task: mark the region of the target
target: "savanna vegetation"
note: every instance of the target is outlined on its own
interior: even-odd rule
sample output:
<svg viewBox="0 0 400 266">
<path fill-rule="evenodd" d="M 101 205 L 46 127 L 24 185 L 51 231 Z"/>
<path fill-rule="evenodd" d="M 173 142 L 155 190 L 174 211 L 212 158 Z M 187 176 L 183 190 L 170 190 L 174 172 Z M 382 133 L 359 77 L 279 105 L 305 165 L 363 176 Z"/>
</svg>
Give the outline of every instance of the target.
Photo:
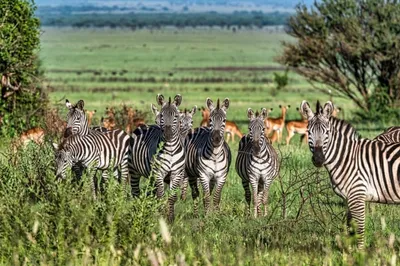
<svg viewBox="0 0 400 266">
<path fill-rule="evenodd" d="M 163 218 L 166 196 L 162 201 L 146 195 L 152 186 L 144 180 L 142 196 L 133 200 L 128 189 L 111 178 L 102 193 L 94 201 L 89 180 L 95 174 L 89 170 L 79 182 L 71 176 L 60 182 L 55 179 L 54 154 L 51 143 L 57 138 L 48 138 L 42 146 L 31 142 L 26 148 L 12 149 L 11 136 L 2 137 L 0 163 L 0 263 L 6 265 L 14 264 L 145 265 L 178 264 L 257 265 L 312 265 L 397 264 L 399 253 L 399 206 L 367 204 L 366 237 L 366 253 L 349 248 L 355 240 L 345 233 L 345 204 L 332 190 L 326 170 L 313 167 L 307 145 L 300 145 L 298 136 L 292 140 L 292 145 L 276 144 L 282 167 L 270 190 L 268 216 L 255 219 L 247 214 L 243 188 L 232 164 L 222 195 L 221 209 L 205 216 L 201 204 L 199 217 L 193 214 L 191 197 L 176 204 L 176 218 L 173 224 L 166 224 Z M 303 98 L 311 102 L 331 100 L 343 110 L 338 116 L 353 121 L 357 106 L 350 100 L 328 92 L 328 88 L 318 83 L 312 88 L 303 77 L 273 61 L 283 50 L 280 41 L 294 42 L 293 38 L 283 33 L 270 32 L 266 29 L 234 32 L 220 29 L 184 29 L 136 30 L 42 28 L 40 58 L 43 63 L 45 81 L 43 85 L 49 93 L 50 107 L 60 110 L 61 118 L 65 119 L 65 99 L 75 102 L 82 98 L 88 110 L 97 110 L 93 124 L 97 125 L 107 106 L 130 106 L 147 113 L 158 92 L 168 97 L 179 93 L 183 95 L 182 107 L 203 106 L 207 96 L 213 99 L 229 97 L 231 102 L 227 115 L 229 120 L 236 121 L 243 132 L 247 132 L 246 108 L 274 108 L 270 115 L 277 118 L 280 114 L 278 104 L 298 106 Z M 364 137 L 374 137 L 390 124 L 383 121 L 371 120 L 353 124 Z M 289 108 L 287 119 L 301 119 L 295 108 Z M 235 162 L 238 139 L 230 145 Z M 202 118 L 198 112 L 194 118 L 196 127 Z M 147 122 L 152 123 L 154 118 L 148 113 Z"/>
</svg>

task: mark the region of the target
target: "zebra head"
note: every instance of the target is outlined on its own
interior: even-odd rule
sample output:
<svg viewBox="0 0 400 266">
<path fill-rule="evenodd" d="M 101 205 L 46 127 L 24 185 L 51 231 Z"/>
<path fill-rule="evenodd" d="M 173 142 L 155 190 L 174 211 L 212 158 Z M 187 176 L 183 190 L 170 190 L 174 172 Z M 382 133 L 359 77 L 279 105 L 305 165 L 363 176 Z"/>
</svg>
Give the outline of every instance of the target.
<svg viewBox="0 0 400 266">
<path fill-rule="evenodd" d="M 71 167 L 72 165 L 72 158 L 71 154 L 68 150 L 64 148 L 62 144 L 60 145 L 53 143 L 53 146 L 55 150 L 56 173 L 56 175 L 57 179 L 65 179 L 67 167 Z"/>
<path fill-rule="evenodd" d="M 195 106 L 190 110 L 185 109 L 184 112 L 181 112 L 180 125 L 180 130 L 181 136 L 186 136 L 192 128 L 193 126 L 193 116 L 196 112 L 197 108 L 197 106 Z"/>
<path fill-rule="evenodd" d="M 156 124 L 158 121 L 160 126 L 163 132 L 163 136 L 166 141 L 171 141 L 179 134 L 180 118 L 180 113 L 178 107 L 181 103 L 182 97 L 179 93 L 175 96 L 173 102 L 170 97 L 168 101 L 164 101 L 164 96 L 158 93 L 157 98 L 157 103 L 162 107 L 158 114 L 156 114 Z"/>
<path fill-rule="evenodd" d="M 226 122 L 226 112 L 229 107 L 229 100 L 227 97 L 223 102 L 221 107 L 219 98 L 217 101 L 217 106 L 215 107 L 211 99 L 207 97 L 206 104 L 207 106 L 210 111 L 210 124 L 210 128 L 212 136 L 211 135 L 213 147 L 217 147 L 223 144 L 224 138 L 224 134 Z"/>
<path fill-rule="evenodd" d="M 251 108 L 248 108 L 247 114 L 249 119 L 249 130 L 248 137 L 249 137 L 251 142 L 252 142 L 253 151 L 257 156 L 260 152 L 262 146 L 265 141 L 265 125 L 264 121 L 267 117 L 268 115 L 267 111 L 264 107 L 259 114 L 257 110 L 255 114 Z"/>
<path fill-rule="evenodd" d="M 82 100 L 78 101 L 77 105 L 72 105 L 67 98 L 66 102 L 66 106 L 69 110 L 68 114 L 67 115 L 67 126 L 64 133 L 64 138 L 74 134 L 79 134 L 83 135 L 87 133 L 88 127 L 88 122 L 84 109 L 84 101 Z"/>
<path fill-rule="evenodd" d="M 317 100 L 316 111 L 314 114 L 307 101 L 303 101 L 300 107 L 300 110 L 303 116 L 307 118 L 308 122 L 307 131 L 308 129 L 308 141 L 310 150 L 312 153 L 312 160 L 315 166 L 320 167 L 325 163 L 328 146 L 330 142 L 331 134 L 330 130 L 331 130 L 330 118 L 334 109 L 332 102 L 328 101 L 323 108 Z"/>
</svg>

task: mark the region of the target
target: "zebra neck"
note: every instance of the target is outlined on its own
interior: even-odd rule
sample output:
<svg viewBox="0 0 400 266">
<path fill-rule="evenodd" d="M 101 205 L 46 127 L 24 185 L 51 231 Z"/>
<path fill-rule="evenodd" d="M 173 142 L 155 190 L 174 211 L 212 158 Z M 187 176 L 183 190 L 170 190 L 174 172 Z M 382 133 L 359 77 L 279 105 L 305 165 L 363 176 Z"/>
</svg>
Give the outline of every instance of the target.
<svg viewBox="0 0 400 266">
<path fill-rule="evenodd" d="M 355 159 L 355 153 L 359 144 L 358 138 L 355 138 L 354 131 L 348 130 L 352 128 L 344 127 L 339 130 L 333 129 L 331 137 L 325 156 L 325 166 L 332 176 L 336 174 L 336 170 L 341 169 L 340 174 L 338 171 L 337 175 L 341 175 L 345 169 L 342 168 L 342 166 L 349 166 L 353 165 L 345 162 Z"/>
<path fill-rule="evenodd" d="M 79 131 L 78 130 L 78 134 L 84 136 L 84 135 L 88 135 L 89 133 L 89 127 L 85 126 L 87 127 L 81 127 Z"/>
</svg>

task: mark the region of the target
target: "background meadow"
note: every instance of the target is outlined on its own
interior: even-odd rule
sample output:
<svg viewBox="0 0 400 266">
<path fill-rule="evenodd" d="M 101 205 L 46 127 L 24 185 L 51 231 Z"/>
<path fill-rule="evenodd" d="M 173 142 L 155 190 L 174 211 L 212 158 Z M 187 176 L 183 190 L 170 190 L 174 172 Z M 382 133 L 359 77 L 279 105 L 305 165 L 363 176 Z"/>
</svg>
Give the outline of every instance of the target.
<svg viewBox="0 0 400 266">
<path fill-rule="evenodd" d="M 399 247 L 398 206 L 367 204 L 366 236 L 367 252 L 359 253 L 349 248 L 352 239 L 345 234 L 345 204 L 333 192 L 325 169 L 316 169 L 312 164 L 308 147 L 301 144 L 297 135 L 289 145 L 276 144 L 281 162 L 281 173 L 272 184 L 269 196 L 269 215 L 255 219 L 247 215 L 244 194 L 240 179 L 234 170 L 238 141 L 230 143 L 233 159 L 227 182 L 222 192 L 221 210 L 205 216 L 200 203 L 200 216 L 193 216 L 190 190 L 186 201 L 177 200 L 174 224 L 165 225 L 162 209 L 165 203 L 143 195 L 138 199 L 132 199 L 128 194 L 129 189 L 112 180 L 107 185 L 106 192 L 96 201 L 92 199 L 87 175 L 79 185 L 71 178 L 63 182 L 55 182 L 53 161 L 54 155 L 49 142 L 39 148 L 33 144 L 15 154 L 4 144 L 0 167 L 0 192 L 2 200 L 0 205 L 0 260 L 2 264 L 33 264 L 160 265 L 164 264 L 185 265 L 299 265 L 396 264 Z M 83 98 L 87 110 L 96 109 L 95 124 L 100 122 L 106 107 L 128 105 L 148 113 L 158 92 L 168 97 L 180 93 L 183 97 L 182 107 L 204 106 L 207 96 L 214 100 L 228 97 L 231 101 L 227 117 L 238 124 L 243 133 L 247 132 L 247 108 L 273 108 L 272 117 L 280 116 L 279 105 L 291 105 L 286 119 L 301 119 L 296 109 L 304 98 L 314 105 L 316 100 L 323 102 L 332 99 L 342 110 L 339 117 L 352 121 L 353 104 L 347 100 L 328 93 L 322 85 L 314 88 L 298 75 L 289 72 L 289 85 L 279 91 L 274 82 L 274 72 L 282 73 L 285 69 L 274 61 L 282 50 L 281 41 L 294 41 L 276 27 L 255 30 L 183 29 L 168 28 L 157 30 L 147 30 L 50 28 L 44 27 L 42 31 L 40 56 L 45 73 L 44 83 L 48 90 L 52 107 L 60 110 L 64 118 L 66 113 L 65 99 L 75 102 Z M 389 126 L 377 121 L 362 124 L 353 122 L 355 126 L 364 137 L 373 137 Z M 193 117 L 195 127 L 202 121 L 200 112 Z M 154 118 L 149 112 L 146 120 L 151 124 Z"/>
</svg>

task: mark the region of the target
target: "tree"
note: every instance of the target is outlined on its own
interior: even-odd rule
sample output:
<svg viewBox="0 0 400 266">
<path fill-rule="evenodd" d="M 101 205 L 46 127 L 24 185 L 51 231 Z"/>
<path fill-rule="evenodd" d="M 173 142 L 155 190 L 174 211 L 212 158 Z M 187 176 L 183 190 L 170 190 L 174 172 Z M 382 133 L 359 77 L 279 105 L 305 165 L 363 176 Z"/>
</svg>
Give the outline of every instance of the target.
<svg viewBox="0 0 400 266">
<path fill-rule="evenodd" d="M 289 19 L 287 32 L 298 40 L 295 42 L 284 42 L 285 48 L 283 54 L 278 60 L 282 63 L 293 68 L 296 72 L 304 76 L 312 83 L 322 83 L 328 85 L 341 96 L 349 98 L 365 113 L 379 112 L 393 110 L 400 105 L 400 4 L 395 0 L 322 0 L 309 9 L 304 5 L 297 6 L 295 15 Z M 381 100 L 375 101 L 376 97 Z"/>
<path fill-rule="evenodd" d="M 7 133 L 13 133 L 38 122 L 39 114 L 44 110 L 46 98 L 39 86 L 38 78 L 40 75 L 39 61 L 36 54 L 39 48 L 40 39 L 39 20 L 34 16 L 35 6 L 33 1 L 25 0 L 1 0 L 0 5 L 0 67 L 1 87 L 0 114 L 3 123 L 2 130 L 4 134 L 6 128 Z"/>
</svg>

